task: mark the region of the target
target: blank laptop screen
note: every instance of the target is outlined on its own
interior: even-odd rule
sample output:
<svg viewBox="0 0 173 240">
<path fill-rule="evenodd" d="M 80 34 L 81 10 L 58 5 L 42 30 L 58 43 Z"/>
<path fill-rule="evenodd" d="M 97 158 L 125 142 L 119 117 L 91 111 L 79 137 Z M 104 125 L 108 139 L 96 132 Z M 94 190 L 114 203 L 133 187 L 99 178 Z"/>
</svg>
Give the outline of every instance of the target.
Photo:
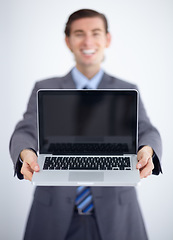
<svg viewBox="0 0 173 240">
<path fill-rule="evenodd" d="M 136 153 L 137 143 L 137 90 L 38 90 L 38 112 L 39 134 L 39 149 L 40 153 L 69 154 L 91 154 L 95 155 L 100 154 L 106 155 L 111 154 Z"/>
</svg>

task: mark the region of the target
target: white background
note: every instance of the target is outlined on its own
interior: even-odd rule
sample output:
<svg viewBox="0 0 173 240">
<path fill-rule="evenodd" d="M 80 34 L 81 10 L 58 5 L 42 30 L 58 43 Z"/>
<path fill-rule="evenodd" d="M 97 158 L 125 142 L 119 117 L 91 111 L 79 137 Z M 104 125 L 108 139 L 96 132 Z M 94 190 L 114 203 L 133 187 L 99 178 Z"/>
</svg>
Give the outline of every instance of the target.
<svg viewBox="0 0 173 240">
<path fill-rule="evenodd" d="M 173 162 L 172 158 L 173 144 L 172 138 L 173 134 L 173 96 L 172 92 L 173 68 L 173 0 L 89 0 L 85 1 L 77 0 L 70 1 L 66 0 L 0 0 L 0 22 L 1 26 L 0 47 L 1 84 L 0 95 L 0 140 L 1 156 L 0 161 L 1 165 L 0 170 L 0 239 L 7 240 L 18 240 L 22 238 L 33 194 L 33 187 L 28 181 L 21 181 L 13 177 L 13 166 L 9 155 L 8 146 L 9 140 L 16 123 L 22 118 L 31 91 L 35 81 L 54 76 L 61 76 L 68 72 L 74 64 L 73 57 L 65 45 L 63 32 L 65 23 L 69 15 L 80 8 L 91 8 L 105 13 L 108 19 L 112 36 L 112 45 L 106 52 L 106 59 L 102 66 L 108 73 L 137 84 L 140 90 L 146 108 L 152 122 L 160 131 L 163 142 L 163 151 L 162 166 L 164 174 L 159 176 L 152 176 L 142 181 L 141 186 L 137 188 L 139 200 L 150 239 L 155 240 L 173 240 L 173 180 L 172 176 Z"/>
</svg>

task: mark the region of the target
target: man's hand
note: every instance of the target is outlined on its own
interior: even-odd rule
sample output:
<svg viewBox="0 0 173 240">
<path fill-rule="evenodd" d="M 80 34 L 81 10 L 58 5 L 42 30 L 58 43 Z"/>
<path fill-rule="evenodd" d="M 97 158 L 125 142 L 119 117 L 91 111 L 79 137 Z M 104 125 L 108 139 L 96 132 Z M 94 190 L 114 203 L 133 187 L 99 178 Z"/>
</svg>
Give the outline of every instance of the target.
<svg viewBox="0 0 173 240">
<path fill-rule="evenodd" d="M 154 169 L 154 165 L 152 160 L 153 150 L 150 146 L 145 146 L 139 150 L 137 155 L 138 163 L 136 167 L 136 168 L 140 170 L 140 179 L 145 178 L 152 174 L 152 170 Z"/>
<path fill-rule="evenodd" d="M 20 158 L 22 159 L 23 163 L 23 165 L 21 169 L 21 173 L 24 175 L 24 179 L 29 180 L 31 181 L 32 179 L 33 173 L 34 171 L 37 172 L 39 171 L 39 166 L 37 162 L 37 157 L 35 153 L 34 152 L 34 151 L 28 149 L 24 149 L 20 154 Z"/>
</svg>

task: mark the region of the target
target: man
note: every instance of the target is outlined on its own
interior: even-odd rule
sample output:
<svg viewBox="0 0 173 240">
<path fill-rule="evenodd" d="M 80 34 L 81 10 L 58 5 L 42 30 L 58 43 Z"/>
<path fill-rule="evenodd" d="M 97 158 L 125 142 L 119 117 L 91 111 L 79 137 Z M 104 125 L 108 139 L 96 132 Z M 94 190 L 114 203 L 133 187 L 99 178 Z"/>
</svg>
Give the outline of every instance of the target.
<svg viewBox="0 0 173 240">
<path fill-rule="evenodd" d="M 25 233 L 25 239 L 33 239 L 52 240 L 56 239 L 63 240 L 73 240 L 84 239 L 89 240 L 96 239 L 108 240 L 119 239 L 124 240 L 147 239 L 147 235 L 145 229 L 137 200 L 135 189 L 132 187 L 95 187 L 91 188 L 94 208 L 90 215 L 80 215 L 76 210 L 75 202 L 76 196 L 76 187 L 37 187 L 34 196 L 34 198 Z M 104 15 L 92 10 L 83 9 L 73 13 L 69 18 L 65 30 L 65 40 L 68 47 L 75 56 L 76 65 L 65 77 L 44 80 L 36 83 L 30 98 L 26 112 L 22 121 L 18 123 L 12 136 L 10 144 L 10 151 L 15 167 L 15 171 L 20 179 L 27 179 L 31 181 L 32 177 L 34 171 L 39 171 L 39 167 L 37 163 L 37 137 L 36 114 L 36 93 L 38 89 L 67 88 L 83 88 L 87 86 L 89 88 L 118 88 L 131 89 L 137 88 L 136 86 L 108 75 L 101 69 L 101 62 L 103 61 L 105 48 L 109 47 L 111 40 L 111 36 L 108 30 L 108 26 L 107 21 Z M 140 177 L 145 178 L 152 174 L 158 175 L 161 171 L 160 161 L 161 155 L 161 141 L 159 133 L 152 125 L 147 116 L 143 105 L 140 98 L 139 107 L 139 127 L 138 131 L 139 139 L 139 150 L 137 154 L 138 159 L 138 163 L 136 167 L 140 170 Z"/>
</svg>

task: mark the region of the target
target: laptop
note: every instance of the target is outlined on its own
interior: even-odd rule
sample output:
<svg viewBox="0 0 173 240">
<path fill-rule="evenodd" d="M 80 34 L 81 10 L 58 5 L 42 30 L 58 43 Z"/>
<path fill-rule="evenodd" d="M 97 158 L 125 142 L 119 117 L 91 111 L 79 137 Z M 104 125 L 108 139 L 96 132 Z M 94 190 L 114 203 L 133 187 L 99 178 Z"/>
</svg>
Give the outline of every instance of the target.
<svg viewBox="0 0 173 240">
<path fill-rule="evenodd" d="M 137 159 L 138 127 L 138 94 L 137 90 L 131 90 L 99 89 L 95 90 L 89 89 L 76 90 L 72 89 L 67 90 L 61 89 L 51 90 L 38 90 L 37 95 L 38 119 L 38 132 L 39 150 L 38 163 L 40 167 L 40 171 L 33 174 L 32 182 L 34 185 L 47 186 L 134 186 L 138 184 L 140 180 L 139 170 L 136 169 Z"/>
</svg>

